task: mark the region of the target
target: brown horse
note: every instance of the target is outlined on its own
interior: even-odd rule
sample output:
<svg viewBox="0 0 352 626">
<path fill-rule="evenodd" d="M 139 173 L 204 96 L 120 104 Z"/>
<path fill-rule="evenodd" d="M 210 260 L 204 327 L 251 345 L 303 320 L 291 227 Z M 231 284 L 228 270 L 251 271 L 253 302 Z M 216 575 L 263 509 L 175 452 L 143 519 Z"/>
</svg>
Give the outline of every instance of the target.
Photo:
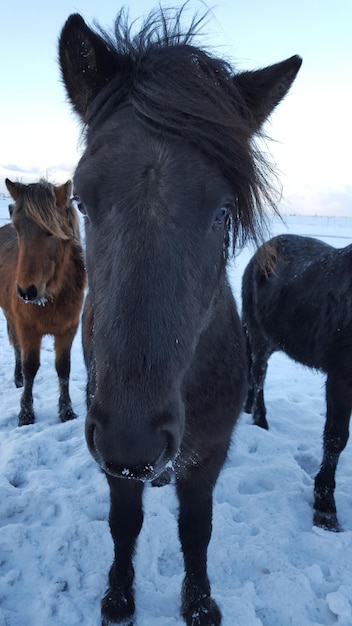
<svg viewBox="0 0 352 626">
<path fill-rule="evenodd" d="M 0 228 L 0 305 L 4 312 L 7 321 L 9 338 L 15 352 L 15 371 L 14 378 L 16 387 L 24 386 L 19 417 L 19 426 L 34 423 L 32 388 L 40 363 L 40 350 L 42 337 L 47 334 L 53 335 L 55 339 L 56 367 L 60 386 L 59 411 L 61 422 L 77 417 L 72 408 L 69 392 L 70 354 L 72 342 L 78 326 L 86 281 L 86 274 L 82 247 L 80 241 L 78 217 L 71 203 L 71 180 L 58 187 L 44 180 L 27 185 L 5 179 L 6 186 L 14 201 L 9 207 L 12 223 Z"/>
</svg>

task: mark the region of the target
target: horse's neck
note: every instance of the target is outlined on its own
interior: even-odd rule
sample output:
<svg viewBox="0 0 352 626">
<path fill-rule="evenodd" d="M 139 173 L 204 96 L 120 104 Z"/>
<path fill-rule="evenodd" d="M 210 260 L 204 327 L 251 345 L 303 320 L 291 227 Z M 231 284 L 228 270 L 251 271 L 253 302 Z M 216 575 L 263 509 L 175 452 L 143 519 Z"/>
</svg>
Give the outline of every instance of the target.
<svg viewBox="0 0 352 626">
<path fill-rule="evenodd" d="M 71 253 L 71 257 L 73 262 L 73 270 L 72 272 L 75 278 L 75 281 L 79 288 L 86 286 L 86 270 L 85 266 L 84 253 L 80 241 L 76 240 L 72 243 Z"/>
<path fill-rule="evenodd" d="M 86 285 L 86 272 L 84 259 L 84 255 L 82 247 L 78 241 L 76 240 L 70 242 L 70 247 L 66 252 L 64 261 L 61 267 L 57 268 L 57 274 L 56 278 L 60 286 L 60 291 L 65 293 L 72 292 L 76 293 L 82 290 Z"/>
</svg>

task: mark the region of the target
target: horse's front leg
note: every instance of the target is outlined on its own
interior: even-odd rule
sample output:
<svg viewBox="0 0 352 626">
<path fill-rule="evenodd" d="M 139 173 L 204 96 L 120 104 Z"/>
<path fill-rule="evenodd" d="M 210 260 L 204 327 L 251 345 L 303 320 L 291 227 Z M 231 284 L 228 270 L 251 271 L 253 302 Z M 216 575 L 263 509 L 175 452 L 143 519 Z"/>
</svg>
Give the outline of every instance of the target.
<svg viewBox="0 0 352 626">
<path fill-rule="evenodd" d="M 327 415 L 324 432 L 324 448 L 322 464 L 315 480 L 314 521 L 315 525 L 334 531 L 341 530 L 337 519 L 334 495 L 335 487 L 335 475 L 339 457 L 347 443 L 349 435 L 349 426 L 352 403 L 351 385 L 344 379 L 343 375 L 328 375 L 326 386 Z"/>
<path fill-rule="evenodd" d="M 32 393 L 34 380 L 40 365 L 40 353 L 41 337 L 38 336 L 32 333 L 30 344 L 26 341 L 23 342 L 22 353 L 23 392 L 21 398 L 21 408 L 18 417 L 18 426 L 33 424 L 35 420 L 33 408 L 33 397 Z"/>
<path fill-rule="evenodd" d="M 14 380 L 16 388 L 20 388 L 23 387 L 23 377 L 22 362 L 21 349 L 19 345 L 18 344 L 14 346 L 15 360 Z"/>
<path fill-rule="evenodd" d="M 23 387 L 22 357 L 21 352 L 21 348 L 19 344 L 16 332 L 12 323 L 7 318 L 7 328 L 9 340 L 14 349 L 15 359 L 14 381 L 17 388 Z"/>
<path fill-rule="evenodd" d="M 73 410 L 69 390 L 69 386 L 70 366 L 71 362 L 70 357 L 72 344 L 76 331 L 76 327 L 72 327 L 65 335 L 55 335 L 55 350 L 56 356 L 55 365 L 59 381 L 59 412 L 60 420 L 63 422 L 76 418 L 77 416 Z"/>
<path fill-rule="evenodd" d="M 132 561 L 136 541 L 141 529 L 143 521 L 142 496 L 144 484 L 140 481 L 129 480 L 122 478 L 116 478 L 106 475 L 109 484 L 111 501 L 109 521 L 111 533 L 114 544 L 114 561 L 109 573 L 109 587 L 101 603 L 102 619 L 102 626 L 111 626 L 115 624 L 122 624 L 126 626 L 133 626 L 132 618 L 135 610 L 135 606 L 133 589 L 134 571 Z"/>
<path fill-rule="evenodd" d="M 188 469 L 186 478 L 177 478 L 176 484 L 179 501 L 179 534 L 184 557 L 185 571 L 185 576 L 182 589 L 182 599 L 181 612 L 187 626 L 218 626 L 221 621 L 221 613 L 216 603 L 211 597 L 211 591 L 207 571 L 207 550 L 211 535 L 212 525 L 212 501 L 213 487 L 217 478 L 218 470 L 209 473 L 199 466 L 193 466 Z M 222 462 L 217 464 L 218 469 L 222 466 Z"/>
</svg>

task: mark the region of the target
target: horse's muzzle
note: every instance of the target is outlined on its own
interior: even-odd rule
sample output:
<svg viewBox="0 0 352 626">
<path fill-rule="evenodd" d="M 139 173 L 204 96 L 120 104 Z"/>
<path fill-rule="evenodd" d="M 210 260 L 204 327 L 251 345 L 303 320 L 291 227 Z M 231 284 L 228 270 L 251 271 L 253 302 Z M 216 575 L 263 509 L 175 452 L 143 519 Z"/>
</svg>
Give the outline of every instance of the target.
<svg viewBox="0 0 352 626">
<path fill-rule="evenodd" d="M 16 286 L 17 294 L 24 302 L 29 303 L 35 304 L 39 306 L 45 306 L 47 299 L 46 297 L 39 294 L 36 285 L 33 284 L 28 287 L 24 289 L 18 284 Z"/>
<path fill-rule="evenodd" d="M 117 465 L 109 461 L 104 461 L 96 448 L 95 449 L 94 457 L 104 472 L 114 477 L 127 479 L 128 480 L 139 480 L 143 482 L 151 482 L 155 480 L 164 472 L 167 467 L 172 467 L 172 461 L 169 457 L 167 450 L 165 449 L 155 463 L 148 463 L 144 465 L 133 465 L 129 467 L 121 465 Z"/>
<path fill-rule="evenodd" d="M 139 429 L 135 426 L 135 432 L 131 432 L 131 424 L 129 420 L 129 428 L 116 426 L 116 423 L 108 425 L 105 420 L 98 419 L 94 409 L 89 411 L 86 422 L 86 438 L 89 451 L 105 473 L 115 477 L 146 482 L 155 480 L 163 473 L 165 469 L 171 467 L 178 452 L 183 433 L 184 421 L 184 412 L 183 405 L 181 414 L 171 416 L 167 413 L 163 414 L 163 419 L 158 415 L 157 427 L 153 428 L 149 423 Z"/>
</svg>

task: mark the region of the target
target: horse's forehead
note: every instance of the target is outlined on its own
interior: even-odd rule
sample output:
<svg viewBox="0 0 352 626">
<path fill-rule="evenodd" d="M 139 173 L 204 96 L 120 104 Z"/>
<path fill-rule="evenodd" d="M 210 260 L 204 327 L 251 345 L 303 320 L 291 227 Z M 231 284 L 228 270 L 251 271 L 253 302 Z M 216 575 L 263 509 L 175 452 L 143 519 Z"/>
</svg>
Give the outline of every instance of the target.
<svg viewBox="0 0 352 626">
<path fill-rule="evenodd" d="M 24 226 L 28 224 L 33 223 L 33 220 L 29 217 L 25 206 L 25 202 L 18 201 L 13 204 L 12 215 L 12 222 L 15 226 L 19 226 L 23 225 Z"/>
<path fill-rule="evenodd" d="M 39 225 L 34 217 L 26 206 L 25 202 L 20 203 L 15 203 L 13 208 L 11 220 L 14 227 L 19 231 L 26 234 L 27 239 L 28 238 L 36 236 L 38 233 L 42 233 L 43 229 Z"/>
<path fill-rule="evenodd" d="M 113 171 L 115 167 L 123 167 L 127 171 L 145 168 L 150 172 L 150 167 L 159 163 L 163 163 L 173 151 L 172 147 L 176 148 L 178 142 L 170 142 L 163 136 L 151 132 L 137 121 L 131 124 L 117 116 L 115 123 L 107 124 L 100 129 L 90 135 L 84 158 L 85 162 L 94 162 L 94 167 L 103 168 Z"/>
<path fill-rule="evenodd" d="M 100 128 L 90 132 L 85 151 L 76 171 L 75 178 L 75 187 L 79 195 L 85 195 L 91 198 L 105 195 L 117 191 L 120 197 L 153 195 L 176 199 L 187 191 L 189 195 L 195 194 L 199 197 L 201 190 L 211 186 L 224 185 L 224 177 L 217 163 L 212 161 L 192 143 L 182 138 L 169 136 L 164 133 L 153 132 L 137 119 L 116 116 L 114 120 L 108 122 Z"/>
<path fill-rule="evenodd" d="M 12 219 L 12 223 L 16 230 L 21 233 L 25 234 L 27 239 L 34 237 L 39 233 L 43 231 L 42 230 L 32 217 L 28 216 L 24 211 L 21 211 L 13 214 Z"/>
</svg>

